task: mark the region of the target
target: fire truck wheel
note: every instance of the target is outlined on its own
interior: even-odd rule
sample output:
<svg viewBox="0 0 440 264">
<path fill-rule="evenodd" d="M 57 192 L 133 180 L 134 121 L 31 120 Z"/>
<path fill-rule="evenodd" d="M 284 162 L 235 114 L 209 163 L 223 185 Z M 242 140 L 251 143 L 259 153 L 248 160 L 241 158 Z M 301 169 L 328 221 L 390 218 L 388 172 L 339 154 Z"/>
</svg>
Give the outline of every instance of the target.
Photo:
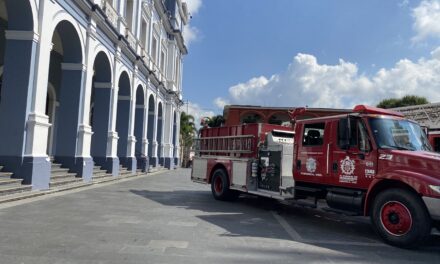
<svg viewBox="0 0 440 264">
<path fill-rule="evenodd" d="M 234 200 L 239 197 L 238 196 L 238 192 L 233 191 L 235 190 L 230 190 L 229 185 L 229 181 L 226 172 L 222 169 L 217 169 L 213 174 L 211 182 L 211 187 L 212 193 L 215 199 L 217 200 L 228 201 Z"/>
<path fill-rule="evenodd" d="M 394 246 L 405 248 L 414 248 L 419 246 L 429 237 L 432 223 L 429 215 L 420 197 L 416 194 L 404 189 L 397 189 L 389 189 L 382 192 L 377 195 L 373 203 L 371 215 L 371 220 L 376 231 L 385 241 L 385 242 Z"/>
</svg>

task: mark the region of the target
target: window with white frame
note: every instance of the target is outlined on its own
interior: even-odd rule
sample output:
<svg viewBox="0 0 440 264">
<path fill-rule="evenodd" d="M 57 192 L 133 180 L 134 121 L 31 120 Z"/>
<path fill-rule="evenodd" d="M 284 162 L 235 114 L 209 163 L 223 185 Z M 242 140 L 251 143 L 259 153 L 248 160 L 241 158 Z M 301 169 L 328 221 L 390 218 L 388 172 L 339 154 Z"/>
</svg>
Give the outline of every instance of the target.
<svg viewBox="0 0 440 264">
<path fill-rule="evenodd" d="M 161 50 L 160 63 L 160 69 L 163 74 L 165 74 L 165 70 L 166 56 L 166 50 L 163 46 Z"/>
<path fill-rule="evenodd" d="M 145 50 L 146 46 L 146 43 L 148 43 L 147 40 L 147 23 L 145 19 L 142 19 L 141 26 L 141 34 L 140 39 L 141 45 Z"/>
<path fill-rule="evenodd" d="M 132 25 L 133 23 L 133 19 L 134 5 L 133 0 L 128 0 L 126 1 L 125 18 L 127 23 L 127 27 L 131 30 L 133 29 Z"/>
<path fill-rule="evenodd" d="M 152 45 L 151 54 L 152 52 L 152 58 L 155 63 L 157 63 L 157 52 L 158 46 L 157 42 L 158 44 L 157 37 L 155 36 L 153 36 Z"/>
</svg>

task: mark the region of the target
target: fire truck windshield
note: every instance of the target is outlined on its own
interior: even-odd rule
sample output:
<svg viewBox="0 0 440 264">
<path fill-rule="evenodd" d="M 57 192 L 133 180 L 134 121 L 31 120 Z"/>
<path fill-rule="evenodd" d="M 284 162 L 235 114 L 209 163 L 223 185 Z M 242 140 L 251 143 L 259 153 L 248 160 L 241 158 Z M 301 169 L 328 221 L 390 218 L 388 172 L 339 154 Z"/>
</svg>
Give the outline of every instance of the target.
<svg viewBox="0 0 440 264">
<path fill-rule="evenodd" d="M 378 147 L 385 149 L 394 149 L 414 151 L 420 150 L 427 151 L 432 151 L 432 148 L 425 133 L 420 126 L 416 123 L 403 119 L 379 118 L 369 118 L 369 123 Z"/>
</svg>

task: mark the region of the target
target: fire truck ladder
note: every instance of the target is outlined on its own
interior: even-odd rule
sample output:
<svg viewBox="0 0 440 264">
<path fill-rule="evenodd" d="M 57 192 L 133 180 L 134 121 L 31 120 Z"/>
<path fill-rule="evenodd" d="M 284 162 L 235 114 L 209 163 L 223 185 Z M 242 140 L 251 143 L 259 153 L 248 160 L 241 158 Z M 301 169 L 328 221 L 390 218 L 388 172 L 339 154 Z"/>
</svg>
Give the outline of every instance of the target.
<svg viewBox="0 0 440 264">
<path fill-rule="evenodd" d="M 400 112 L 408 118 L 413 120 L 417 122 L 423 126 L 427 126 L 431 129 L 436 129 L 434 130 L 440 129 L 440 103 L 434 103 L 430 104 L 427 104 L 414 106 L 402 107 L 391 109 Z"/>
<path fill-rule="evenodd" d="M 255 135 L 239 135 L 237 136 L 225 136 L 211 137 L 195 138 L 195 152 L 201 155 L 214 155 L 235 156 L 239 156 L 242 154 L 251 154 L 255 148 Z"/>
</svg>

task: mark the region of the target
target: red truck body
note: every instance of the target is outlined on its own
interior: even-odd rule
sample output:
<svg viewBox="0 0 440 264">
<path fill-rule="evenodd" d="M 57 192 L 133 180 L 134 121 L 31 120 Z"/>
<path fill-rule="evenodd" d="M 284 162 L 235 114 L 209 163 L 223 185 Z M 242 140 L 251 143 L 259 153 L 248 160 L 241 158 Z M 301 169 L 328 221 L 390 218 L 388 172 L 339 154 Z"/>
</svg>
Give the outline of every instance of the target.
<svg viewBox="0 0 440 264">
<path fill-rule="evenodd" d="M 194 159 L 192 177 L 193 181 L 210 184 L 214 198 L 221 200 L 230 200 L 236 198 L 240 192 L 303 203 L 309 202 L 314 206 L 318 205 L 317 200 L 326 200 L 328 207 L 332 210 L 371 217 L 373 225 L 378 233 L 386 242 L 396 246 L 407 247 L 417 246 L 429 236 L 432 227 L 439 227 L 440 215 L 440 154 L 433 152 L 426 136 L 418 124 L 406 119 L 399 113 L 366 106 L 356 106 L 351 114 L 321 117 L 297 121 L 293 127 L 263 124 L 244 124 L 240 126 L 201 129 L 198 154 Z"/>
<path fill-rule="evenodd" d="M 429 140 L 431 145 L 432 146 L 434 151 L 440 153 L 440 131 L 430 131 L 428 135 Z"/>
</svg>

